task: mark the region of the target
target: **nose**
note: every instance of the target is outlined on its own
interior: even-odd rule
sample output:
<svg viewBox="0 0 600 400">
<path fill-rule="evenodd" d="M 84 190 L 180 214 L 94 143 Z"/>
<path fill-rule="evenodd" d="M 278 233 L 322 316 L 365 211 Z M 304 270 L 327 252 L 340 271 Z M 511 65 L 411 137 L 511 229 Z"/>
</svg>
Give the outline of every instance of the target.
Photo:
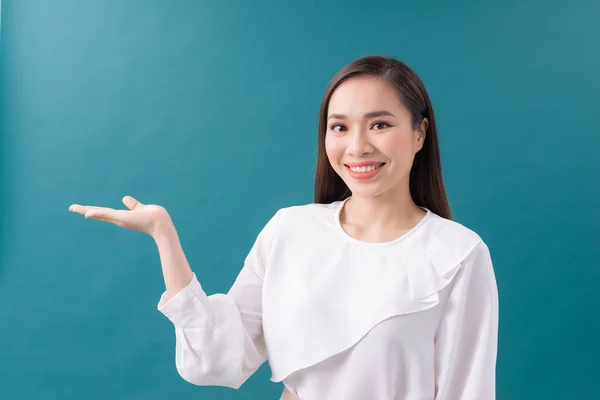
<svg viewBox="0 0 600 400">
<path fill-rule="evenodd" d="M 357 129 L 348 136 L 349 142 L 347 146 L 347 150 L 350 156 L 360 156 L 371 153 L 373 151 L 373 147 L 370 142 L 368 134 L 369 133 L 362 130 Z"/>
</svg>

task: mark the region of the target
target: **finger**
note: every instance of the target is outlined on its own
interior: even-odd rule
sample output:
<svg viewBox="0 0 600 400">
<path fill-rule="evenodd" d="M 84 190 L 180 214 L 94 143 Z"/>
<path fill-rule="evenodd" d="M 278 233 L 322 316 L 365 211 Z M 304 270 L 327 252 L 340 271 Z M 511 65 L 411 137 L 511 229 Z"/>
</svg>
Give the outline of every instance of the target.
<svg viewBox="0 0 600 400">
<path fill-rule="evenodd" d="M 142 208 L 143 206 L 144 205 L 134 198 L 130 196 L 125 196 L 122 200 L 122 201 L 129 210 L 137 210 Z"/>
<path fill-rule="evenodd" d="M 91 208 L 82 213 L 86 218 L 92 218 L 97 219 L 106 220 L 106 222 L 111 222 L 116 219 L 116 210 L 108 208 Z"/>
<path fill-rule="evenodd" d="M 107 213 L 91 213 L 90 211 L 90 213 L 86 215 L 86 218 L 97 220 L 103 222 L 110 223 L 116 225 L 120 227 L 125 227 L 125 224 L 121 219 L 117 218 L 109 212 Z"/>
<path fill-rule="evenodd" d="M 74 212 L 81 214 L 85 214 L 86 212 L 90 210 L 101 209 L 105 209 L 105 207 L 91 206 L 86 206 L 75 204 L 74 204 L 69 207 L 69 211 Z"/>
<path fill-rule="evenodd" d="M 101 209 L 103 210 L 91 210 L 86 213 L 86 218 L 91 218 L 103 221 L 104 222 L 109 222 L 122 227 L 135 225 L 136 219 L 134 215 L 128 210 Z"/>
<path fill-rule="evenodd" d="M 96 210 L 91 210 L 86 213 L 85 216 L 86 219 L 92 219 L 97 220 L 103 222 L 111 223 L 120 227 L 124 227 L 127 222 L 127 217 L 129 212 L 131 211 L 108 209 L 94 209 Z"/>
</svg>

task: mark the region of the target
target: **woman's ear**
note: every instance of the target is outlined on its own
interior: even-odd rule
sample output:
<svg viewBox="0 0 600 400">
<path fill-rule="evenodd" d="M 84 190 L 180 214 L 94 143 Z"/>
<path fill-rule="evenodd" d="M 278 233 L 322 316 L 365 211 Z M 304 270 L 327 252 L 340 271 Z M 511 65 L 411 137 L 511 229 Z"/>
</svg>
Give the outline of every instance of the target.
<svg viewBox="0 0 600 400">
<path fill-rule="evenodd" d="M 423 146 L 426 137 L 428 125 L 429 125 L 429 122 L 427 118 L 423 118 L 422 122 L 417 130 L 417 140 L 418 150 L 420 150 Z"/>
</svg>

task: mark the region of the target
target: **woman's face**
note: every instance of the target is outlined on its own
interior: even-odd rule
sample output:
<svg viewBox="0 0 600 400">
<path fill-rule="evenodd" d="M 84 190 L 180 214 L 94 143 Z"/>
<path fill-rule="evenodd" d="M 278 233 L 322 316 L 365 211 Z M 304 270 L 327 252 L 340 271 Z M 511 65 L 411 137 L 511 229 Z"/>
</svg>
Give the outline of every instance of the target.
<svg viewBox="0 0 600 400">
<path fill-rule="evenodd" d="M 400 189 L 404 186 L 408 189 L 408 181 L 415 154 L 422 148 L 425 136 L 427 120 L 417 130 L 413 129 L 411 115 L 401 102 L 397 91 L 389 84 L 381 79 L 373 77 L 355 77 L 344 82 L 332 94 L 329 104 L 325 146 L 328 159 L 335 172 L 341 177 L 351 191 L 353 196 L 369 198 Z"/>
</svg>

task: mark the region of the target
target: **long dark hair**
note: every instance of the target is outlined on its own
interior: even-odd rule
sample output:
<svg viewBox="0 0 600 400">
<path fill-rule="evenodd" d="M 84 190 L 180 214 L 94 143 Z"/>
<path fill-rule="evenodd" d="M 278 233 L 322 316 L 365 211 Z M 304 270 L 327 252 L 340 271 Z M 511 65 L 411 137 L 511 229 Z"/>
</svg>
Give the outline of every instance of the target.
<svg viewBox="0 0 600 400">
<path fill-rule="evenodd" d="M 340 84 L 349 79 L 358 76 L 370 76 L 382 78 L 389 82 L 398 91 L 400 100 L 412 115 L 413 128 L 419 127 L 425 117 L 429 121 L 422 149 L 416 154 L 411 170 L 409 180 L 410 192 L 414 202 L 419 206 L 424 207 L 445 218 L 451 219 L 451 213 L 442 177 L 439 145 L 433 108 L 430 99 L 423 83 L 414 71 L 404 63 L 394 58 L 379 56 L 367 56 L 356 60 L 347 65 L 334 76 L 326 89 L 321 104 L 318 131 L 318 152 L 315 182 L 315 203 L 324 204 L 346 199 L 351 193 L 348 187 L 332 168 L 328 160 L 325 149 L 325 139 L 327 128 L 328 105 L 332 94 Z"/>
</svg>

